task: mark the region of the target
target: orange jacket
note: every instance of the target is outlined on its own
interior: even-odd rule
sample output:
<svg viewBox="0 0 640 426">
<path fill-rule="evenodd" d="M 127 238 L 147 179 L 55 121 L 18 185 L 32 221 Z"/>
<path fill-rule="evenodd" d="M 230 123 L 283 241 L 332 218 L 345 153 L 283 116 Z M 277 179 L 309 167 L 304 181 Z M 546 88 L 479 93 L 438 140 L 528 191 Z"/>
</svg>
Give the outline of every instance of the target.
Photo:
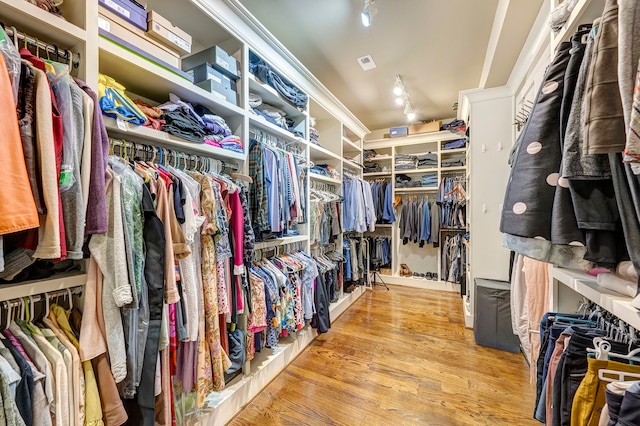
<svg viewBox="0 0 640 426">
<path fill-rule="evenodd" d="M 30 185 L 24 160 L 22 144 L 17 120 L 16 109 L 11 83 L 4 58 L 0 55 L 0 103 L 4 108 L 5 113 L 0 115 L 0 146 L 2 154 L 2 166 L 0 172 L 0 235 L 7 234 L 28 229 L 39 227 L 39 219 Z"/>
</svg>

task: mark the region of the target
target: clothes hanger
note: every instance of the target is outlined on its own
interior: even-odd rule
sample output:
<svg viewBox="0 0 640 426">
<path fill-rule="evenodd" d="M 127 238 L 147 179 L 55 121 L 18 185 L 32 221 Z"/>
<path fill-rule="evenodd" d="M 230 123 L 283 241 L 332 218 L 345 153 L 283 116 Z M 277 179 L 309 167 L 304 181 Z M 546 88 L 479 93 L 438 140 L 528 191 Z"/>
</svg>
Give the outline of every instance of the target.
<svg viewBox="0 0 640 426">
<path fill-rule="evenodd" d="M 599 380 L 612 383 L 612 382 L 631 381 L 640 380 L 640 374 L 620 371 L 609 369 L 600 369 L 598 373 Z"/>
</svg>

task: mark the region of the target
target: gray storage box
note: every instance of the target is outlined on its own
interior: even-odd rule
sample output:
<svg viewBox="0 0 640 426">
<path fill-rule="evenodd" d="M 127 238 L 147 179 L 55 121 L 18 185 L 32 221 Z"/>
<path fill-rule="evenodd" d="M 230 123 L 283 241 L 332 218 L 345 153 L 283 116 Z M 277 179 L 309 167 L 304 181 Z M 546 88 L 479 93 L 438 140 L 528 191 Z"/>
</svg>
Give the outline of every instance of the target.
<svg viewBox="0 0 640 426">
<path fill-rule="evenodd" d="M 218 46 L 214 46 L 204 50 L 182 58 L 182 64 L 183 70 L 188 70 L 196 67 L 207 62 L 209 65 L 230 78 L 236 80 L 240 78 L 237 60 L 223 49 Z"/>
<path fill-rule="evenodd" d="M 474 335 L 476 344 L 516 353 L 521 351 L 519 339 L 513 332 L 512 327 L 510 305 L 510 282 L 479 278 L 475 278 L 474 314 Z"/>
</svg>

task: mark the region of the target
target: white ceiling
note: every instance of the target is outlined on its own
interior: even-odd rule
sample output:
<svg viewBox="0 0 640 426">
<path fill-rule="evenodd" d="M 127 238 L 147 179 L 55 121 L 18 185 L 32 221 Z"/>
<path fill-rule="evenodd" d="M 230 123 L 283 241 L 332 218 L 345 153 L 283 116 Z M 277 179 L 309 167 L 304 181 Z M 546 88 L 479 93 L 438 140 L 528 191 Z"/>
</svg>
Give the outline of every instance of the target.
<svg viewBox="0 0 640 426">
<path fill-rule="evenodd" d="M 505 85 L 543 0 L 375 0 L 378 11 L 368 29 L 359 22 L 364 0 L 239 0 L 252 14 L 359 119 L 370 129 L 378 129 L 407 123 L 402 107 L 396 105 L 392 91 L 396 73 L 401 76 L 419 121 L 452 117 L 456 114 L 452 109 L 460 90 Z M 364 72 L 355 59 L 370 54 L 378 67 Z"/>
</svg>

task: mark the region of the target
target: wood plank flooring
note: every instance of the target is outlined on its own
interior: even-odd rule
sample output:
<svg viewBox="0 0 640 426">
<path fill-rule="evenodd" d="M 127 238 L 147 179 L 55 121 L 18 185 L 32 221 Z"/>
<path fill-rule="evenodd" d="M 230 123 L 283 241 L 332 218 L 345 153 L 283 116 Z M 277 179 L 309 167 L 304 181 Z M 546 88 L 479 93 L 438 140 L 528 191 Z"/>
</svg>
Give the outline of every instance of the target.
<svg viewBox="0 0 640 426">
<path fill-rule="evenodd" d="M 230 424 L 235 426 L 252 425 L 469 425 L 540 425 L 531 418 L 536 388 L 528 383 L 528 366 L 523 356 L 475 345 L 472 330 L 465 329 L 460 298 L 457 294 L 402 287 L 390 286 L 391 292 L 379 288 L 367 292 L 334 323 L 329 333 L 320 336 L 246 407 Z"/>
</svg>

